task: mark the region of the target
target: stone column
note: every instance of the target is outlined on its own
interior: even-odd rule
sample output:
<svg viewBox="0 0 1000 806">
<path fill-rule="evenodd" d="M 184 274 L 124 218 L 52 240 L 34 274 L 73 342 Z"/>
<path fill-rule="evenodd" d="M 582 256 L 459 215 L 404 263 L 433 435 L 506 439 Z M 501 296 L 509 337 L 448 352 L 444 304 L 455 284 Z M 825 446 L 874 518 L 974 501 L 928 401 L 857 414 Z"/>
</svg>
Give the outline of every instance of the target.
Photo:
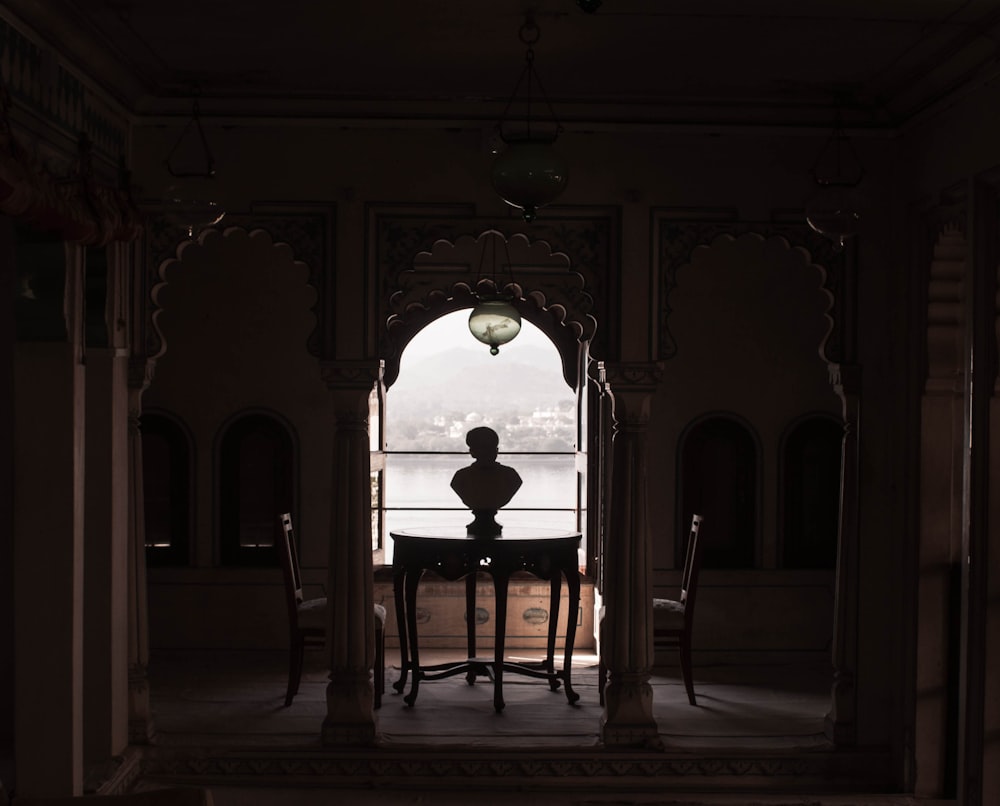
<svg viewBox="0 0 1000 806">
<path fill-rule="evenodd" d="M 605 589 L 604 593 L 605 613 L 601 651 L 608 673 L 601 733 L 605 746 L 628 746 L 661 747 L 657 726 L 652 714 L 653 692 L 649 682 L 653 663 L 652 632 L 652 552 L 647 510 L 647 435 L 652 399 L 662 379 L 663 367 L 658 362 L 606 365 L 604 377 L 606 391 L 613 404 L 614 435 L 612 441 L 611 501 L 604 547 Z"/>
<path fill-rule="evenodd" d="M 836 591 L 832 656 L 834 679 L 831 695 L 831 708 L 825 719 L 825 732 L 830 740 L 841 746 L 850 746 L 856 744 L 857 722 L 856 680 L 858 653 L 858 575 L 859 467 L 860 367 L 856 365 L 830 364 L 831 383 L 842 402 L 844 423 L 838 551 L 836 577 Z"/>
<path fill-rule="evenodd" d="M 327 598 L 329 609 L 327 638 L 330 657 L 330 681 L 327 687 L 327 714 L 322 727 L 322 741 L 328 745 L 360 745 L 373 743 L 376 738 L 372 669 L 374 664 L 374 603 L 371 524 L 370 450 L 368 426 L 368 397 L 376 383 L 381 383 L 381 365 L 372 361 L 329 361 L 322 364 L 323 377 L 331 391 L 336 422 L 331 496 L 332 512 L 329 545 Z"/>
<path fill-rule="evenodd" d="M 153 365 L 152 360 L 134 357 L 128 363 L 128 436 L 127 441 L 129 482 L 128 487 L 127 587 L 128 641 L 128 730 L 130 744 L 147 744 L 154 734 L 154 725 L 150 708 L 148 683 L 149 639 L 145 545 L 145 527 L 143 497 L 143 462 L 140 423 L 142 394 L 151 380 Z"/>
<path fill-rule="evenodd" d="M 996 656 L 990 652 L 989 640 L 998 634 L 996 621 L 991 622 L 989 593 L 992 586 L 990 548 L 997 549 L 996 529 L 991 521 L 991 492 L 995 491 L 996 468 L 990 464 L 991 423 L 998 366 L 996 350 L 997 267 L 1000 262 L 1000 242 L 996 224 L 1000 211 L 1000 181 L 995 173 L 970 180 L 971 204 L 968 239 L 972 248 L 966 292 L 967 328 L 967 425 L 963 441 L 965 453 L 963 506 L 967 510 L 963 540 L 964 645 L 962 671 L 960 758 L 958 801 L 973 806 L 996 802 L 985 797 L 986 776 L 990 774 L 989 786 L 995 792 L 996 778 L 984 763 L 994 737 L 987 733 L 987 710 L 996 715 L 996 709 L 988 699 L 989 692 L 998 690 L 990 684 L 990 673 L 996 679 Z"/>
<path fill-rule="evenodd" d="M 1000 527 L 1000 413 L 1000 375 L 994 362 L 992 392 L 989 403 L 988 483 L 988 555 L 985 559 L 988 568 L 985 648 L 985 680 L 983 726 L 984 735 L 982 803 L 1000 803 Z M 995 341 L 995 356 L 1000 356 L 1000 294 L 993 294 L 992 326 L 990 335 Z M 1000 288 L 1000 265 L 994 280 L 995 288 Z"/>
<path fill-rule="evenodd" d="M 14 624 L 15 692 L 14 745 L 16 749 L 16 790 L 21 796 L 76 796 L 83 792 L 83 587 L 85 378 L 82 337 L 82 250 L 44 241 L 32 246 L 31 265 L 18 266 L 18 273 L 29 285 L 37 282 L 38 294 L 19 299 L 13 373 L 15 431 L 13 449 L 14 485 Z"/>
<path fill-rule="evenodd" d="M 948 735 L 957 705 L 957 661 L 950 647 L 959 645 L 963 508 L 954 504 L 962 500 L 964 450 L 965 346 L 966 316 L 964 301 L 967 249 L 964 231 L 951 224 L 938 234 L 930 262 L 926 315 L 926 374 L 921 402 L 919 516 L 919 536 L 916 581 L 916 651 L 914 721 L 914 794 L 926 798 L 945 797 L 954 787 L 955 740 Z"/>
<path fill-rule="evenodd" d="M 84 610 L 85 623 L 84 670 L 85 703 L 84 708 L 85 765 L 94 782 L 85 789 L 95 789 L 109 772 L 109 760 L 121 755 L 128 743 L 127 718 L 127 608 L 126 604 L 128 515 L 127 406 L 127 353 L 121 303 L 125 269 L 115 257 L 121 251 L 110 245 L 105 252 L 109 259 L 102 267 L 99 252 L 88 250 L 88 257 L 99 258 L 86 271 L 95 277 L 87 282 L 96 288 L 104 277 L 106 291 L 103 309 L 93 305 L 88 326 L 86 409 L 85 521 Z"/>
</svg>

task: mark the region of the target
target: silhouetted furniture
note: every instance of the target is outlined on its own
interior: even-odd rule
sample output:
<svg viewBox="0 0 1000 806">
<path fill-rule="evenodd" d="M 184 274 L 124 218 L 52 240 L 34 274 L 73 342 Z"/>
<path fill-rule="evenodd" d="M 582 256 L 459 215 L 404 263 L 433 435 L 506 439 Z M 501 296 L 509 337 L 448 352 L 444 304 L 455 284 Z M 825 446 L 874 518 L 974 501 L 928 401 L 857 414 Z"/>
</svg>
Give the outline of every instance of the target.
<svg viewBox="0 0 1000 806">
<path fill-rule="evenodd" d="M 695 513 L 692 517 L 685 554 L 685 559 L 678 599 L 653 598 L 653 650 L 661 649 L 678 648 L 683 678 L 690 705 L 696 705 L 691 664 L 691 643 L 696 596 L 701 560 L 699 533 L 703 518 Z M 604 704 L 604 692 L 607 676 L 607 670 L 602 656 L 599 665 L 599 684 L 600 703 Z"/>
<path fill-rule="evenodd" d="M 412 673 L 411 689 L 404 699 L 407 705 L 414 705 L 421 680 L 438 680 L 465 672 L 468 684 L 473 684 L 477 674 L 491 677 L 494 682 L 494 707 L 497 712 L 503 711 L 503 671 L 547 680 L 553 692 L 563 683 L 569 704 L 579 700 L 571 685 L 572 658 L 580 594 L 578 549 L 581 533 L 508 526 L 501 537 L 473 537 L 463 528 L 438 527 L 395 531 L 390 533 L 394 541 L 393 577 L 397 621 L 400 636 L 401 674 L 394 687 L 400 693 L 405 689 L 408 673 Z M 468 652 L 466 661 L 422 667 L 419 662 L 416 597 L 419 582 L 425 570 L 431 570 L 450 581 L 465 578 Z M 513 663 L 504 661 L 508 586 L 510 578 L 516 571 L 525 571 L 550 583 L 549 627 L 546 659 L 537 664 Z M 477 572 L 489 573 L 494 583 L 496 623 L 493 661 L 477 659 L 475 629 L 475 585 Z M 568 611 L 562 671 L 554 670 L 554 655 L 563 575 L 567 579 Z"/>
<path fill-rule="evenodd" d="M 325 645 L 326 629 L 327 597 L 303 599 L 301 578 L 290 513 L 285 513 L 280 516 L 281 523 L 279 553 L 284 574 L 289 625 L 289 672 L 285 703 L 286 707 L 290 706 L 299 686 L 306 646 L 321 646 Z M 384 691 L 384 629 L 386 614 L 385 607 L 374 603 L 375 635 L 374 691 L 374 707 L 379 709 Z"/>
<path fill-rule="evenodd" d="M 99 806 L 103 804 L 110 806 L 212 806 L 213 800 L 210 790 L 196 787 L 171 787 L 167 788 L 117 795 L 99 795 L 52 797 L 14 797 L 11 802 L 12 806 Z"/>
</svg>

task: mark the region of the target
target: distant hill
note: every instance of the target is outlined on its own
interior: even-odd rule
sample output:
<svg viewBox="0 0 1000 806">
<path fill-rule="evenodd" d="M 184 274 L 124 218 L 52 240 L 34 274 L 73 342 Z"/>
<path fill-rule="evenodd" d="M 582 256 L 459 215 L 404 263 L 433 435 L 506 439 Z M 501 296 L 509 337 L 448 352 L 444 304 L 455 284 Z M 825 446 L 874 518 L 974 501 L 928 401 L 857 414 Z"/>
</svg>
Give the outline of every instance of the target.
<svg viewBox="0 0 1000 806">
<path fill-rule="evenodd" d="M 436 409 L 483 412 L 497 407 L 529 414 L 537 408 L 554 406 L 561 401 L 573 400 L 575 394 L 564 381 L 557 361 L 549 351 L 531 346 L 519 347 L 511 345 L 501 348 L 499 356 L 491 356 L 485 347 L 479 349 L 462 346 L 445 349 L 404 368 L 397 382 L 390 388 L 388 401 L 393 417 L 407 418 L 419 414 L 426 416 L 429 409 Z"/>
</svg>

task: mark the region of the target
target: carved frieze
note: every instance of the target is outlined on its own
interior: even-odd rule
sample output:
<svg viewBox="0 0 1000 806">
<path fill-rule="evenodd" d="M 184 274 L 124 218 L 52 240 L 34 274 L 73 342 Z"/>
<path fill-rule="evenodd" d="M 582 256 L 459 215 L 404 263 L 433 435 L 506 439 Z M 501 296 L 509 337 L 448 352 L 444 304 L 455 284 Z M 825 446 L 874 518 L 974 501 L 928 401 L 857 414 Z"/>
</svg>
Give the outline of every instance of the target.
<svg viewBox="0 0 1000 806">
<path fill-rule="evenodd" d="M 467 791 L 487 787 L 491 791 L 530 782 L 531 787 L 579 785 L 612 788 L 617 794 L 632 786 L 644 788 L 710 786 L 717 792 L 749 786 L 767 786 L 770 791 L 802 791 L 802 785 L 871 787 L 886 785 L 881 770 L 888 762 L 880 753 L 857 754 L 813 752 L 716 754 L 673 753 L 650 749 L 636 749 L 626 754 L 598 751 L 510 753 L 468 754 L 426 749 L 418 755 L 393 753 L 385 747 L 365 753 L 213 753 L 203 748 L 191 754 L 161 750 L 148 753 L 143 765 L 144 774 L 162 781 L 171 779 L 231 785 L 238 781 L 248 785 L 279 782 L 284 786 L 328 785 L 359 786 L 375 780 L 383 787 L 397 781 L 408 787 L 439 786 L 443 781 Z M 798 803 L 785 799 L 781 803 Z"/>
</svg>

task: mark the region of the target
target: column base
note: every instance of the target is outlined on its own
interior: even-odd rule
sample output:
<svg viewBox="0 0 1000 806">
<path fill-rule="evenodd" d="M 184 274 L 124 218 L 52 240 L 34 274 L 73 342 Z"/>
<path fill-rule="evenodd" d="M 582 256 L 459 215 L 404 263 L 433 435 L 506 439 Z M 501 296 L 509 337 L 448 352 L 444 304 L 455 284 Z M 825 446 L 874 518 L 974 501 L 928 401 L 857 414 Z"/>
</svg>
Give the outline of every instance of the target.
<svg viewBox="0 0 1000 806">
<path fill-rule="evenodd" d="M 326 690 L 327 713 L 322 726 L 322 740 L 324 745 L 338 746 L 349 745 L 370 745 L 375 743 L 377 735 L 374 711 L 374 687 L 370 670 L 333 672 Z"/>
<path fill-rule="evenodd" d="M 857 741 L 854 713 L 854 694 L 853 676 L 842 672 L 835 672 L 834 681 L 831 693 L 832 702 L 830 711 L 826 714 L 824 722 L 824 732 L 827 738 L 839 747 L 854 746 Z"/>
<path fill-rule="evenodd" d="M 619 682 L 609 682 L 605 690 L 605 711 L 601 720 L 601 735 L 605 747 L 639 747 L 655 750 L 664 749 L 657 725 L 652 715 L 652 687 L 648 684 L 649 674 L 643 675 L 628 675 L 632 679 Z"/>
<path fill-rule="evenodd" d="M 129 667 L 128 678 L 128 739 L 130 744 L 149 744 L 155 734 L 149 700 L 149 691 L 146 667 L 142 665 L 133 665 Z"/>
</svg>

